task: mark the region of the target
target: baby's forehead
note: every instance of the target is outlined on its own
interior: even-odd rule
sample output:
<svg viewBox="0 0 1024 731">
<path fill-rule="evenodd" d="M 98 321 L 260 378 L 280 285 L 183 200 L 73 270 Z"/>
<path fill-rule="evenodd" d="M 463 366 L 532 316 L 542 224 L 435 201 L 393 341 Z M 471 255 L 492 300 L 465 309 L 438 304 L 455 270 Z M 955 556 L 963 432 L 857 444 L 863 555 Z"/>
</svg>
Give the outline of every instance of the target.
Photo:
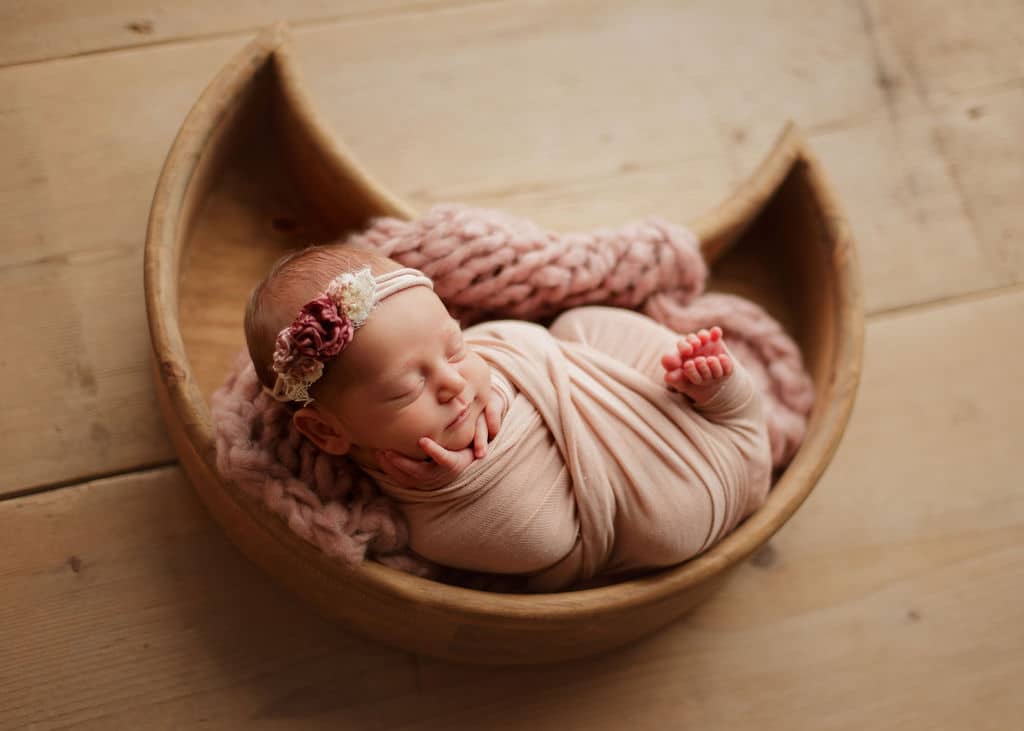
<svg viewBox="0 0 1024 731">
<path fill-rule="evenodd" d="M 381 303 L 370 316 L 365 326 L 357 330 L 349 353 L 349 376 L 363 382 L 379 382 L 409 366 L 425 351 L 434 346 L 446 345 L 457 341 L 461 328 L 457 320 L 452 318 L 443 304 L 430 289 L 419 288 L 423 293 L 407 290 Z M 416 296 L 404 297 L 406 293 Z"/>
</svg>

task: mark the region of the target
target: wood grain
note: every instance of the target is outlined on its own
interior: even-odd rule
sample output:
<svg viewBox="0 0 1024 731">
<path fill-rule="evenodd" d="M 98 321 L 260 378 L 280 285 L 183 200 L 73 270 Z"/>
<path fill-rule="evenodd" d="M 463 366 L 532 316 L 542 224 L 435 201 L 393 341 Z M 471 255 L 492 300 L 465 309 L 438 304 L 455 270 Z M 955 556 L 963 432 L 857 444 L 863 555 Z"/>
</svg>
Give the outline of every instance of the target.
<svg viewBox="0 0 1024 731">
<path fill-rule="evenodd" d="M 46 65 L 0 69 L 0 92 L 8 111 L 0 115 L 0 166 L 10 172 L 0 184 L 0 231 L 4 244 L 0 273 L 0 300 L 5 366 L 17 368 L 17 377 L 0 379 L 4 415 L 0 420 L 0 494 L 100 473 L 115 472 L 173 458 L 159 418 L 147 364 L 150 358 L 142 288 L 142 251 L 149 203 L 163 157 L 181 119 L 202 88 L 205 74 L 180 63 L 190 55 L 202 64 L 222 65 L 232 43 L 189 51 L 165 48 Z M 144 89 L 154 96 L 145 105 L 138 102 Z"/>
<path fill-rule="evenodd" d="M 564 231 L 613 224 L 651 213 L 684 222 L 726 196 L 732 185 L 752 170 L 787 115 L 808 126 L 861 245 L 868 311 L 905 307 L 1021 280 L 1020 222 L 1010 190 L 1021 161 L 1014 134 L 1020 123 L 1019 94 L 996 95 L 986 82 L 957 86 L 956 105 L 932 112 L 920 102 L 903 58 L 933 59 L 911 35 L 914 10 L 865 13 L 852 3 L 745 4 L 725 13 L 713 2 L 606 4 L 588 13 L 577 3 L 478 4 L 429 12 L 410 1 L 396 11 L 298 30 L 295 50 L 325 120 L 388 187 L 418 206 L 453 199 L 510 210 Z M 172 458 L 152 398 L 141 290 L 141 244 L 155 179 L 175 131 L 198 93 L 242 41 L 232 38 L 175 43 L 0 70 L 0 238 L 0 312 L 25 314 L 28 302 L 60 303 L 45 313 L 3 318 L 4 366 L 35 356 L 0 384 L 0 495 L 120 471 Z M 112 5 L 117 24 L 95 15 L 99 4 L 82 8 L 78 26 L 53 3 L 8 4 L 4 33 L 59 47 L 89 37 L 90 22 L 120 32 L 121 5 Z M 952 55 L 992 39 L 1000 85 L 1014 77 L 1006 48 L 1015 26 L 999 19 L 1016 5 L 974 10 L 978 25 L 942 26 Z M 205 8 L 208 17 L 237 30 L 253 20 L 231 4 Z M 952 61 L 921 61 L 914 72 L 940 86 L 955 67 Z M 294 11 L 311 18 L 324 6 L 313 3 Z M 39 338 L 35 318 L 60 337 Z M 743 54 L 722 54 L 722 38 Z"/>
<path fill-rule="evenodd" d="M 1024 495 L 1018 487 L 1017 435 L 1024 432 L 1024 405 L 1020 391 L 992 389 L 1024 355 L 1019 319 L 1024 309 L 1024 291 L 876 319 L 868 326 L 867 365 L 854 419 L 832 466 L 802 511 L 713 598 L 688 619 L 618 653 L 555 666 L 500 669 L 474 668 L 409 656 L 358 639 L 322 621 L 255 571 L 222 537 L 175 468 L 0 502 L 0 533 L 8 538 L 0 563 L 0 728 L 79 726 L 87 728 L 210 726 L 229 729 L 244 723 L 362 729 L 524 728 L 660 729 L 685 725 L 727 729 L 1012 728 L 1022 709 L 1018 689 L 1024 631 L 1019 621 L 1020 587 L 1024 581 Z M 976 359 L 969 348 L 950 347 L 948 335 L 985 332 L 989 357 Z"/>
<path fill-rule="evenodd" d="M 909 3 L 895 3 L 878 0 L 864 0 L 865 13 L 883 43 L 883 54 L 897 72 L 892 75 L 892 82 L 903 84 L 930 108 L 935 109 L 947 103 L 1008 87 L 1019 87 L 1024 79 L 1024 59 L 1020 52 L 1024 39 L 1024 6 L 1014 0 L 995 0 L 974 6 L 958 2 L 937 1 Z"/>
<path fill-rule="evenodd" d="M 461 661 L 506 664 L 561 660 L 595 654 L 652 632 L 707 598 L 735 565 L 767 541 L 803 502 L 831 458 L 848 418 L 861 366 L 862 304 L 856 246 L 826 176 L 794 127 L 787 130 L 768 154 L 760 171 L 696 226 L 705 258 L 714 268 L 714 284 L 732 283 L 790 325 L 816 386 L 816 401 L 801 448 L 780 478 L 765 506 L 719 544 L 686 564 L 640 579 L 573 593 L 521 597 L 469 591 L 427 581 L 368 562 L 355 571 L 317 553 L 219 473 L 207 395 L 215 384 L 196 367 L 220 363 L 214 374 L 225 371 L 234 358 L 221 344 L 233 340 L 223 326 L 237 319 L 261 266 L 280 253 L 281 240 L 265 231 L 268 212 L 295 196 L 293 219 L 331 240 L 383 213 L 408 217 L 407 209 L 363 171 L 348 150 L 337 146 L 323 127 L 294 69 L 287 34 L 274 26 L 239 52 L 203 93 L 183 125 L 160 176 L 148 228 L 145 265 L 146 303 L 155 356 L 161 409 L 182 464 L 206 505 L 238 546 L 257 563 L 323 611 L 369 635 L 407 649 Z M 404 631 L 399 617 L 417 615 L 419 632 Z"/>
<path fill-rule="evenodd" d="M 504 39 L 501 23 L 487 40 L 459 54 L 458 47 L 489 15 L 410 16 L 437 40 L 394 35 L 402 23 L 354 23 L 298 36 L 298 50 L 325 117 L 384 181 L 420 204 L 455 197 L 513 209 L 565 228 L 620 222 L 638 213 L 701 210 L 758 160 L 786 114 L 805 124 L 849 211 L 860 243 L 869 308 L 895 311 L 871 325 L 859 407 L 831 470 L 796 519 L 698 615 L 628 650 L 574 665 L 494 671 L 423 662 L 418 691 L 403 654 L 371 647 L 320 621 L 250 568 L 219 535 L 178 475 L 126 477 L 0 503 L 0 728 L 214 727 L 453 728 L 690 727 L 788 729 L 1013 729 L 1024 712 L 1017 685 L 1022 671 L 1019 440 L 1019 319 L 1024 310 L 1019 285 L 982 299 L 964 294 L 1014 279 L 1020 243 L 1017 206 L 1021 4 L 1012 0 L 970 4 L 951 1 L 635 4 L 604 30 L 570 14 L 548 27 L 529 5 L 516 39 Z M 143 436 L 161 431 L 150 393 L 139 268 L 145 216 L 159 164 L 194 97 L 241 41 L 186 42 L 0 71 L 0 313 L 1 355 L 0 492 L 138 464 L 171 452 Z M 81 3 L 14 2 L 0 7 L 0 64 L 195 36 L 188 19 L 227 34 L 260 23 L 249 4 L 221 3 L 176 16 L 163 4 Z M 17 322 L 35 300 L 74 305 L 46 321 L 48 333 L 67 321 L 89 336 L 81 348 L 41 338 Z M 137 394 L 121 411 L 88 399 L 90 378 L 75 379 L 75 362 L 95 337 L 119 351 L 92 373 L 102 394 Z M 118 432 L 111 451 L 94 453 L 87 440 L 94 418 Z M 614 76 L 611 88 L 631 110 L 608 109 L 590 65 Z M 677 152 L 652 158 L 644 143 L 652 135 Z M 312 18 L 319 0 L 289 3 L 289 12 Z M 404 60 L 391 39 L 428 46 Z M 953 296 L 957 304 L 908 313 L 904 309 Z M 391 158 L 392 130 L 374 124 L 394 125 L 408 145 Z M 377 99 L 362 77 L 397 93 Z M 490 45 L 499 46 L 503 69 L 491 61 Z M 485 109 L 496 102 L 515 124 Z"/>
<path fill-rule="evenodd" d="M 201 0 L 170 2 L 162 0 L 33 0 L 29 2 L 10 2 L 0 5 L 0 66 L 199 38 L 251 32 L 280 20 L 285 20 L 296 26 L 318 23 L 361 23 L 396 14 L 417 14 L 436 11 L 482 0 L 347 0 L 344 4 L 327 0 L 273 0 L 256 3 L 234 0 L 210 4 Z"/>
<path fill-rule="evenodd" d="M 416 664 L 410 656 L 365 642 L 316 617 L 255 570 L 230 545 L 210 519 L 177 468 L 164 468 L 0 503 L 0 532 L 6 539 L 0 559 L 0 728 L 55 727 L 83 724 L 101 728 L 166 728 L 257 716 L 269 720 L 294 718 L 325 711 L 341 712 L 349 704 L 372 704 L 416 688 Z M 311 709 L 306 702 L 310 687 L 332 691 Z"/>
<path fill-rule="evenodd" d="M 785 5 L 746 3 L 729 13 L 715 2 L 588 5 L 568 1 L 538 10 L 536 5 L 468 8 L 455 15 L 426 16 L 414 27 L 398 18 L 377 23 L 375 35 L 341 37 L 334 28 L 311 28 L 298 34 L 295 52 L 321 114 L 384 185 L 419 208 L 449 199 L 512 211 L 559 230 L 573 230 L 655 215 L 685 223 L 719 200 L 757 165 L 776 136 L 770 120 L 792 119 L 807 131 L 849 213 L 864 269 L 868 312 L 942 299 L 1003 284 L 1011 262 L 991 257 L 993 232 L 1007 227 L 980 214 L 982 232 L 971 221 L 973 186 L 958 169 L 970 169 L 994 194 L 1022 164 L 1011 142 L 1016 116 L 971 127 L 969 140 L 993 150 L 1006 174 L 990 174 L 957 144 L 942 145 L 943 116 L 921 102 L 901 61 L 909 35 L 877 19 L 863 4 L 796 2 Z M 965 104 L 987 100 L 994 92 L 984 88 L 966 95 Z M 391 141 L 406 137 L 425 141 L 395 150 Z M 396 48 L 382 57 L 376 46 L 385 36 Z M 722 53 L 722 39 L 743 52 Z"/>
<path fill-rule="evenodd" d="M 811 135 L 827 170 L 840 182 L 843 204 L 849 208 L 850 220 L 861 246 L 866 306 L 871 313 L 922 302 L 940 300 L 1001 285 L 1009 273 L 1007 266 L 1001 271 L 989 253 L 970 214 L 970 193 L 966 193 L 953 166 L 962 167 L 962 157 L 941 142 L 942 123 L 929 116 L 911 116 L 894 120 L 882 114 L 850 128 L 840 127 Z"/>
<path fill-rule="evenodd" d="M 965 215 L 975 232 L 995 279 L 1002 285 L 1024 283 L 1024 219 L 1021 215 L 1021 175 L 1024 170 L 1024 148 L 1021 143 L 1024 126 L 1024 77 L 1019 85 L 1005 91 L 990 94 L 953 105 L 940 115 L 935 140 L 961 193 Z"/>
</svg>

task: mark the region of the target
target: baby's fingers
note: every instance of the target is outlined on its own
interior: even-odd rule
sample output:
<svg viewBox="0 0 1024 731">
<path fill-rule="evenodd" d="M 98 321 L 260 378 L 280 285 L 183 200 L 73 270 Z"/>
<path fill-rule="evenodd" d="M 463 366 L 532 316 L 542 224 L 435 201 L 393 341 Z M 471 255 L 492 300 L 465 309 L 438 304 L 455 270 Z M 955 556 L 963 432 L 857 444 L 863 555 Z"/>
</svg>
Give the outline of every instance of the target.
<svg viewBox="0 0 1024 731">
<path fill-rule="evenodd" d="M 428 477 L 437 467 L 423 461 L 412 459 L 402 454 L 390 450 L 383 453 L 379 460 L 382 470 L 393 477 L 408 480 L 422 480 Z"/>
<path fill-rule="evenodd" d="M 677 349 L 678 353 L 677 358 L 680 362 L 693 356 L 695 350 L 694 346 L 685 339 L 683 339 L 677 342 Z"/>
<path fill-rule="evenodd" d="M 693 360 L 689 360 L 683 365 L 683 370 L 688 380 L 695 385 L 701 385 L 703 381 L 695 363 Z"/>
<path fill-rule="evenodd" d="M 377 454 L 377 461 L 382 471 L 400 484 L 407 486 L 414 486 L 419 482 L 420 478 L 401 468 L 397 463 L 395 453 L 380 451 Z M 401 455 L 397 455 L 403 459 L 408 459 Z"/>
<path fill-rule="evenodd" d="M 449 451 L 433 440 L 428 437 L 424 437 L 419 440 L 418 444 L 423 451 L 439 466 L 449 470 L 455 469 L 458 465 L 458 457 L 457 453 Z"/>
<path fill-rule="evenodd" d="M 490 396 L 487 401 L 484 411 L 488 432 L 488 436 L 491 440 L 496 436 L 501 425 L 503 414 L 507 405 L 505 397 L 495 389 L 492 389 Z"/>
<path fill-rule="evenodd" d="M 667 387 L 673 390 L 679 390 L 683 384 L 685 377 L 684 373 L 682 369 L 678 369 L 670 371 L 666 371 L 664 378 Z"/>
<path fill-rule="evenodd" d="M 488 426 L 485 415 L 486 414 L 482 413 L 478 416 L 476 428 L 474 435 L 474 456 L 479 459 L 483 457 L 486 453 L 488 434 Z"/>
</svg>

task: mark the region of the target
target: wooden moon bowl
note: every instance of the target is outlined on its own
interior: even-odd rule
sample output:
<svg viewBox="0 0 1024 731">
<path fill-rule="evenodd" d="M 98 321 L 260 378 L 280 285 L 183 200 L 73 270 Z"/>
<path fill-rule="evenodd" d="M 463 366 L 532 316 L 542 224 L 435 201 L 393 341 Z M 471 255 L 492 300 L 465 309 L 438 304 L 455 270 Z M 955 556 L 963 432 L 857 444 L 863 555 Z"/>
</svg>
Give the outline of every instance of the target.
<svg viewBox="0 0 1024 731">
<path fill-rule="evenodd" d="M 235 57 L 206 88 L 182 126 L 164 164 L 152 205 L 145 252 L 145 289 L 160 404 L 181 463 L 206 506 L 230 537 L 252 560 L 328 616 L 365 635 L 403 649 L 464 662 L 510 664 L 556 661 L 593 654 L 634 640 L 664 626 L 709 596 L 738 564 L 773 536 L 806 498 L 830 460 L 848 420 L 857 387 L 862 357 L 862 306 L 855 248 L 833 192 L 795 126 L 788 125 L 763 163 L 730 199 L 692 225 L 713 268 L 710 289 L 741 294 L 763 304 L 796 337 L 815 383 L 817 400 L 804 442 L 761 509 L 708 552 L 681 565 L 608 586 L 544 595 L 511 595 L 472 590 L 423 579 L 368 561 L 354 568 L 330 559 L 292 532 L 280 518 L 218 476 L 208 397 L 219 385 L 244 342 L 242 315 L 250 289 L 282 252 L 303 243 L 333 240 L 381 215 L 410 218 L 414 211 L 374 182 L 317 117 L 297 73 L 283 25 L 266 30 Z"/>
</svg>

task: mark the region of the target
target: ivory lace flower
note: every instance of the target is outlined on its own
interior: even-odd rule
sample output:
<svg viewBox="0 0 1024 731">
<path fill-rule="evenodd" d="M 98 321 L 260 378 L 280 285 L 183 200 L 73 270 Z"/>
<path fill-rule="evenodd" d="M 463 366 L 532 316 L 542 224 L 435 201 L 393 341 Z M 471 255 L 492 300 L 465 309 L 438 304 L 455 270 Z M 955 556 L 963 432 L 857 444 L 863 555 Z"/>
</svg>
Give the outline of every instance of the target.
<svg viewBox="0 0 1024 731">
<path fill-rule="evenodd" d="M 374 303 L 374 296 L 376 287 L 374 279 L 368 267 L 353 273 L 346 273 L 335 278 L 327 288 L 326 295 L 335 302 L 339 310 L 344 311 L 355 326 L 361 325 L 369 315 Z"/>
</svg>

